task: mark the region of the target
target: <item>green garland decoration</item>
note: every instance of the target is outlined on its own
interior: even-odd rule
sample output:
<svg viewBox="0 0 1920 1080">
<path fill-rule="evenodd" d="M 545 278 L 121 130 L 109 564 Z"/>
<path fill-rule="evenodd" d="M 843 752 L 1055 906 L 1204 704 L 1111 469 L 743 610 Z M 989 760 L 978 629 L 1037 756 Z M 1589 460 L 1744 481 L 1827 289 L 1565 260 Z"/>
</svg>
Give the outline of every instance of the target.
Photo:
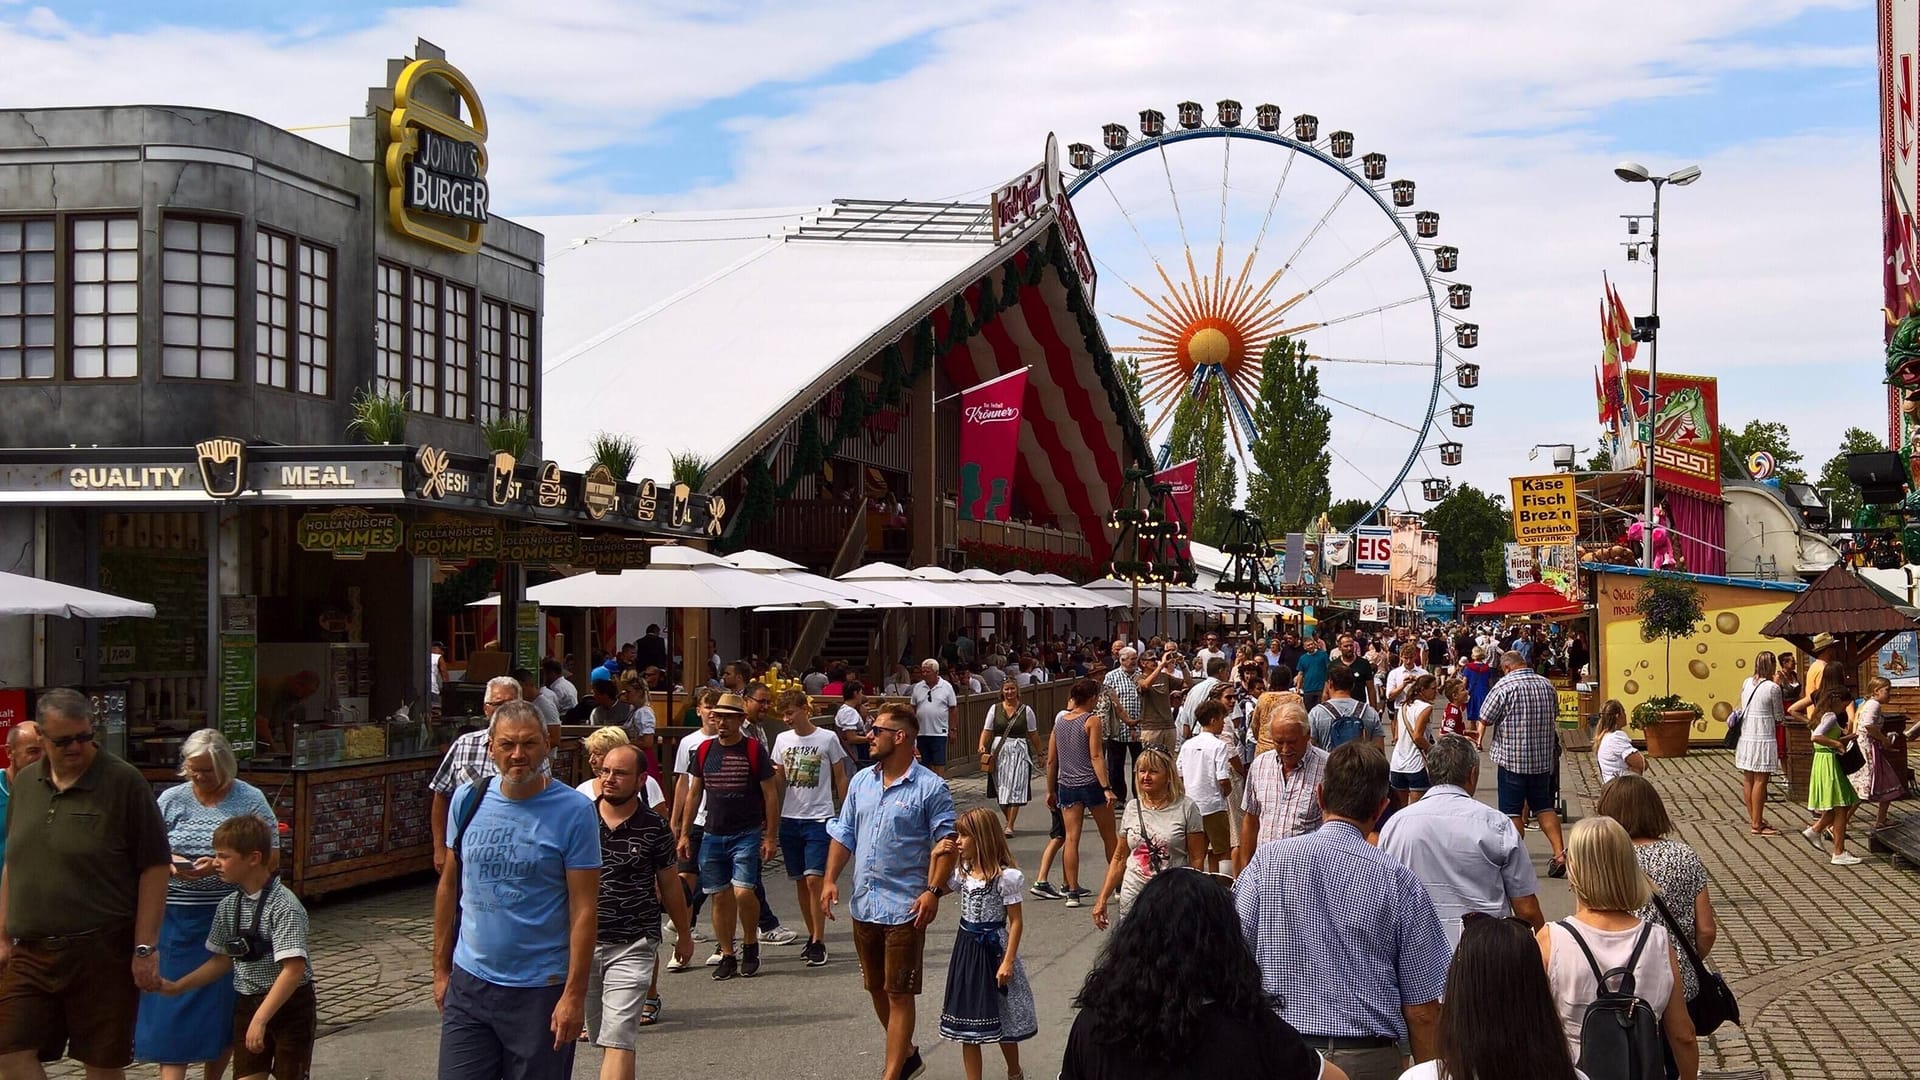
<svg viewBox="0 0 1920 1080">
<path fill-rule="evenodd" d="M 881 350 L 881 377 L 877 396 L 881 405 L 889 408 L 898 406 L 902 400 L 908 383 L 899 344 L 896 340 Z"/>
<path fill-rule="evenodd" d="M 727 550 L 739 550 L 754 525 L 772 519 L 778 497 L 770 466 L 763 455 L 755 455 L 746 466 L 742 504 L 729 526 L 722 546 Z"/>
<path fill-rule="evenodd" d="M 866 421 L 872 411 L 858 377 L 851 376 L 842 384 L 839 416 L 829 449 L 836 450 L 843 441 L 856 438 L 864 431 Z"/>
<path fill-rule="evenodd" d="M 1010 260 L 1006 266 L 1001 288 L 1000 304 L 1003 310 L 1012 308 L 1018 305 L 1021 285 L 1021 279 L 1018 267 Z"/>
</svg>

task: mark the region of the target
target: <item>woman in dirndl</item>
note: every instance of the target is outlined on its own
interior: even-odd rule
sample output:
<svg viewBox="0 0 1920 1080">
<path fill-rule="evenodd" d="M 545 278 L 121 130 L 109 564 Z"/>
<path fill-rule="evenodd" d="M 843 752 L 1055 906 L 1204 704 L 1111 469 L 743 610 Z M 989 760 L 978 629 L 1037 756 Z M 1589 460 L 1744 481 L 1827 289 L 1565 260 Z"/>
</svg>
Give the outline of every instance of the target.
<svg viewBox="0 0 1920 1080">
<path fill-rule="evenodd" d="M 222 882 L 212 861 L 214 829 L 230 818 L 250 813 L 261 818 L 277 831 L 276 816 L 260 789 L 236 777 L 237 763 L 228 741 L 216 730 L 200 729 L 186 738 L 181 750 L 180 776 L 188 782 L 166 789 L 157 799 L 173 856 L 159 946 L 160 976 L 178 981 L 205 962 L 216 908 L 233 887 Z M 190 1063 L 203 1063 L 208 1080 L 224 1075 L 231 1049 L 236 994 L 230 977 L 178 996 L 141 993 L 135 1029 L 135 1060 L 158 1063 L 161 1080 L 184 1080 Z"/>
<path fill-rule="evenodd" d="M 995 798 L 1005 817 L 1004 837 L 1012 837 L 1019 808 L 1030 801 L 1034 759 L 1030 741 L 1037 725 L 1032 708 L 1021 703 L 1019 685 L 1010 679 L 1001 686 L 1001 701 L 990 709 L 982 728 L 979 749 L 983 770 L 993 778 Z"/>
<path fill-rule="evenodd" d="M 1808 809 L 1819 814 L 1819 819 L 1801 834 L 1819 851 L 1823 836 L 1831 839 L 1831 865 L 1855 866 L 1862 860 L 1846 852 L 1846 829 L 1859 799 L 1845 772 L 1840 769 L 1839 757 L 1856 738 L 1847 728 L 1851 691 L 1838 683 L 1823 688 L 1816 709 L 1821 717 L 1811 733 L 1814 749 L 1808 789 Z"/>
<path fill-rule="evenodd" d="M 1865 700 L 1856 707 L 1853 729 L 1858 738 L 1866 764 L 1849 778 L 1863 802 L 1876 804 L 1874 829 L 1887 827 L 1890 803 L 1906 794 L 1904 780 L 1897 772 L 1888 751 L 1890 744 L 1882 723 L 1881 712 L 1890 694 L 1891 683 L 1883 677 L 1875 677 L 1868 680 Z"/>
<path fill-rule="evenodd" d="M 1023 931 L 1022 906 L 1025 879 L 1014 863 L 994 813 L 983 807 L 965 811 L 955 823 L 955 837 L 942 841 L 935 854 L 957 853 L 958 858 L 947 886 L 960 895 L 961 917 L 950 962 L 939 1031 L 941 1037 L 961 1043 L 966 1080 L 982 1080 L 984 1045 L 999 1044 L 1010 1080 L 1024 1080 L 1017 1044 L 1037 1034 L 1037 1015 L 1032 991 L 1018 953 Z"/>
</svg>

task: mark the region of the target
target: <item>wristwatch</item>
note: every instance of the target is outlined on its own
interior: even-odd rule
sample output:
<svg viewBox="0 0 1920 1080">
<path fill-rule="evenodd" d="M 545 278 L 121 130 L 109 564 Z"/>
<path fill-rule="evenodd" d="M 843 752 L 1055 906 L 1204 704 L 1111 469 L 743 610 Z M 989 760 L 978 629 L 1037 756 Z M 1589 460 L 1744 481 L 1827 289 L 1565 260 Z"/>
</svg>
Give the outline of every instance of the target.
<svg viewBox="0 0 1920 1080">
<path fill-rule="evenodd" d="M 923 892 L 932 894 L 937 899 L 944 897 L 948 890 L 945 888 L 929 884 L 923 887 Z"/>
<path fill-rule="evenodd" d="M 139 944 L 134 947 L 134 957 L 143 959 L 151 957 L 157 954 L 157 946 L 148 944 Z"/>
</svg>

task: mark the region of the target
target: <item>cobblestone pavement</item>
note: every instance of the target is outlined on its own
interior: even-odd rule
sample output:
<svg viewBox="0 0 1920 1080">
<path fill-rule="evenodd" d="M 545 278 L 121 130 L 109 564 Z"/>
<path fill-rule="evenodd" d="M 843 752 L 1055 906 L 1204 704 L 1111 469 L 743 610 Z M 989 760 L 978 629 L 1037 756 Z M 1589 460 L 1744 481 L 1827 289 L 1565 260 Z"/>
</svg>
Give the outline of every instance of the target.
<svg viewBox="0 0 1920 1080">
<path fill-rule="evenodd" d="M 1744 1028 L 1724 1028 L 1702 1044 L 1702 1071 L 1764 1068 L 1768 1076 L 1804 1080 L 1882 1080 L 1920 1075 L 1920 1032 L 1911 1021 L 1920 1007 L 1920 878 L 1911 865 L 1867 852 L 1866 815 L 1855 817 L 1847 848 L 1865 861 L 1852 868 L 1832 867 L 1797 832 L 1811 823 L 1812 814 L 1784 802 L 1783 787 L 1776 782 L 1767 809 L 1768 820 L 1784 832 L 1777 838 L 1749 834 L 1731 751 L 1692 751 L 1682 759 L 1654 759 L 1649 770 L 1683 839 L 1699 852 L 1712 875 L 1711 893 L 1720 935 L 1708 962 L 1726 977 L 1740 1002 Z M 1591 806 L 1600 786 L 1591 755 L 1569 756 L 1568 790 Z M 1915 811 L 1912 801 L 1894 804 L 1895 819 Z"/>
<path fill-rule="evenodd" d="M 1745 1028 L 1728 1028 L 1703 1042 L 1703 1074 L 1814 1080 L 1883 1080 L 1920 1075 L 1920 1028 L 1907 1019 L 1920 1014 L 1920 926 L 1909 913 L 1920 912 L 1920 872 L 1867 850 L 1865 826 L 1856 820 L 1848 847 L 1866 861 L 1852 869 L 1831 867 L 1796 835 L 1811 816 L 1783 802 L 1777 784 L 1768 817 L 1787 834 L 1765 839 L 1748 835 L 1730 752 L 1696 750 L 1683 759 L 1654 760 L 1649 774 L 1664 795 L 1681 837 L 1698 849 L 1713 876 L 1713 898 L 1721 932 L 1710 962 L 1727 977 L 1741 1003 Z M 417 1008 L 430 1002 L 431 883 L 423 880 L 375 887 L 326 899 L 312 908 L 312 937 L 322 1033 L 328 1035 L 405 1007 Z M 1568 755 L 1565 785 L 1576 816 L 1592 804 L 1599 786 L 1590 755 Z M 954 782 L 961 805 L 984 803 L 984 782 L 971 778 Z M 80 1078 L 80 1071 L 62 1064 L 50 1076 Z M 1899 803 L 1895 816 L 1915 812 L 1913 803 Z M 153 1076 L 152 1066 L 141 1066 L 132 1075 Z"/>
</svg>

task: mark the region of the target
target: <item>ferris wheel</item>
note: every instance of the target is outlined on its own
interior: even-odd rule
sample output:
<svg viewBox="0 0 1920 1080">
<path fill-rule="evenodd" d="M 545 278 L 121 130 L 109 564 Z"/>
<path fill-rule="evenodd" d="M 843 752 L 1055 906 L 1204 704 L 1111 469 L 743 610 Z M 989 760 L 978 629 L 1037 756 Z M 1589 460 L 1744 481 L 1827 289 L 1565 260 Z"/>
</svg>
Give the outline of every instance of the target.
<svg viewBox="0 0 1920 1080">
<path fill-rule="evenodd" d="M 1460 266 L 1459 248 L 1439 242 L 1440 214 L 1415 207 L 1416 183 L 1389 177 L 1387 156 L 1376 151 L 1357 156 L 1352 131 L 1321 133 L 1319 118 L 1306 113 L 1285 121 L 1278 105 L 1259 104 L 1245 126 L 1239 101 L 1221 100 L 1210 124 L 1199 102 L 1180 102 L 1172 125 L 1159 110 L 1141 110 L 1137 137 L 1119 122 L 1103 126 L 1101 150 L 1082 142 L 1070 143 L 1066 193 L 1106 284 L 1097 304 L 1117 353 L 1137 361 L 1149 437 L 1164 437 L 1177 405 L 1189 397 L 1223 413 L 1235 454 L 1246 471 L 1264 348 L 1280 335 L 1296 341 L 1319 374 L 1319 400 L 1331 413 L 1330 484 L 1334 498 L 1368 498 L 1370 515 L 1397 502 L 1412 507 L 1402 490 L 1416 478 L 1426 501 L 1442 500 L 1452 487 L 1443 470 L 1463 461 L 1458 431 L 1473 424 L 1473 405 L 1457 393 L 1479 385 L 1480 366 L 1461 355 L 1479 344 L 1479 325 L 1467 320 L 1473 286 L 1453 279 Z"/>
</svg>

